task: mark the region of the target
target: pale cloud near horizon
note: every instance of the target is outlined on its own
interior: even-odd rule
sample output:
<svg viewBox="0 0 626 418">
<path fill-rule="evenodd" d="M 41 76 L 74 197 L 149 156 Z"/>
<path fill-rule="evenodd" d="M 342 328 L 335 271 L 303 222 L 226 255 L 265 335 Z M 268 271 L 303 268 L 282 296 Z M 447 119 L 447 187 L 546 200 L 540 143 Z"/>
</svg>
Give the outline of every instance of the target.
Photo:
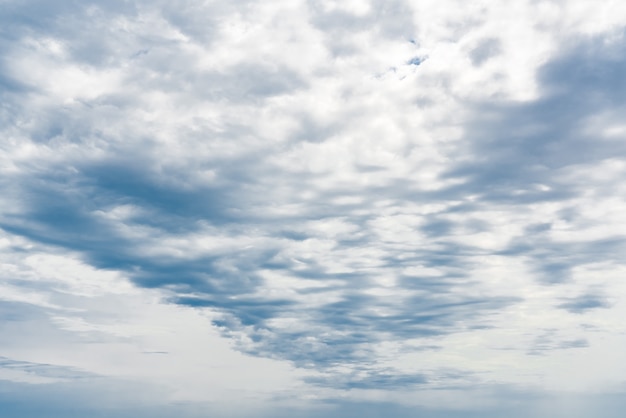
<svg viewBox="0 0 626 418">
<path fill-rule="evenodd" d="M 4 1 L 2 5 L 0 139 L 0 381 L 4 389 L 0 400 L 17 418 L 40 415 L 52 396 L 49 416 L 65 416 L 111 411 L 121 416 L 202 416 L 208 411 L 223 416 L 366 416 L 423 414 L 431 417 L 486 416 L 588 417 L 624 403 L 626 287 L 624 283 L 626 143 L 625 8 L 617 2 L 563 1 L 469 2 L 453 1 L 310 1 L 87 2 Z"/>
</svg>

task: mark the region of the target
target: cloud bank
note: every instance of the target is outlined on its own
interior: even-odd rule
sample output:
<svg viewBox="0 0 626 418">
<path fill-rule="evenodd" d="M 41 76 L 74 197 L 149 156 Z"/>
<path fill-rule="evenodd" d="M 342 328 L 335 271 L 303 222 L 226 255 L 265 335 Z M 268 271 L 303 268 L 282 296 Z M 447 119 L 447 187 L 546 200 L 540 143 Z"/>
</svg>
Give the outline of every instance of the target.
<svg viewBox="0 0 626 418">
<path fill-rule="evenodd" d="M 2 267 L 0 274 L 0 378 L 15 395 L 36 384 L 40 400 L 86 379 L 85 410 L 99 410 L 92 391 L 146 384 L 138 398 L 160 397 L 169 414 L 201 414 L 207 404 L 226 415 L 263 411 L 313 416 L 333 408 L 344 417 L 363 413 L 362 402 L 372 402 L 372 417 L 387 411 L 406 417 L 414 407 L 434 416 L 514 413 L 559 417 L 556 399 L 595 388 L 586 405 L 566 411 L 604 410 L 623 389 L 624 299 L 624 187 L 626 159 L 624 22 L 626 10 L 612 3 L 519 1 L 509 5 L 472 5 L 454 1 L 384 2 L 137 2 L 4 2 L 2 13 L 0 184 Z M 160 407 L 136 400 L 121 400 L 118 413 L 150 414 Z M 0 403 L 16 408 L 15 416 L 37 416 L 36 407 L 29 409 L 3 398 Z M 529 401 L 529 410 L 514 406 Z"/>
</svg>

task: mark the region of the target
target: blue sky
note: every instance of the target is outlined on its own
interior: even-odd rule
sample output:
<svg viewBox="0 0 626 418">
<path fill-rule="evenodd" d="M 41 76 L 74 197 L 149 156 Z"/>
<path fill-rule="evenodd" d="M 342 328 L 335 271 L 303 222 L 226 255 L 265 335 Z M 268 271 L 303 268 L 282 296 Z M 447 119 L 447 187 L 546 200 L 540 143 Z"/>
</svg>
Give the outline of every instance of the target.
<svg viewBox="0 0 626 418">
<path fill-rule="evenodd" d="M 615 417 L 626 405 L 626 262 L 626 124 L 623 117 L 626 109 L 626 8 L 615 2 L 519 0 L 510 2 L 317 0 L 303 1 L 79 1 L 0 0 L 0 413 L 4 417 L 383 417 Z"/>
</svg>

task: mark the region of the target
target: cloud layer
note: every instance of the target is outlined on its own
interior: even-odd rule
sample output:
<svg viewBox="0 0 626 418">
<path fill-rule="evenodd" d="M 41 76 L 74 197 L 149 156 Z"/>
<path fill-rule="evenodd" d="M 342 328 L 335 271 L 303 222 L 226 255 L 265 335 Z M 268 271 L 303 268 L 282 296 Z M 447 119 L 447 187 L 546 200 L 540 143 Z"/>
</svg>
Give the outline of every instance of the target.
<svg viewBox="0 0 626 418">
<path fill-rule="evenodd" d="M 623 390 L 624 288 L 626 132 L 622 117 L 626 103 L 624 36 L 626 9 L 587 2 L 529 2 L 484 6 L 455 2 L 253 2 L 73 2 L 7 1 L 2 13 L 0 184 L 2 267 L 0 279 L 0 308 L 5 346 L 0 351 L 0 378 L 15 385 L 59 385 L 82 378 L 154 383 L 172 389 L 172 402 L 213 402 L 245 392 L 251 409 L 260 399 L 307 414 L 334 405 L 347 417 L 359 409 L 353 402 L 376 399 L 385 408 L 423 407 L 450 417 L 449 399 L 458 398 L 465 415 L 479 408 L 510 408 L 507 402 L 553 391 L 606 389 L 588 404 L 602 405 L 604 393 Z M 233 380 L 216 371 L 208 378 L 198 370 L 226 362 Z M 470 401 L 476 387 L 486 390 L 476 405 Z M 192 388 L 200 382 L 212 389 L 210 395 Z M 60 355 L 70 347 L 82 356 Z"/>
</svg>

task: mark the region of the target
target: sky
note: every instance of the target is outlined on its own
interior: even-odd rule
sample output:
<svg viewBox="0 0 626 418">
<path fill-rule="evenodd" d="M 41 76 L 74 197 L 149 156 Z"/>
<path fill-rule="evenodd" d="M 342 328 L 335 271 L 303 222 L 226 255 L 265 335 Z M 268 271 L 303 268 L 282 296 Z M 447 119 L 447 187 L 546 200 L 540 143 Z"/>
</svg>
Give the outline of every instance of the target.
<svg viewBox="0 0 626 418">
<path fill-rule="evenodd" d="M 626 5 L 618 0 L 464 0 L 228 0 L 0 0 L 0 415 L 4 418 L 153 418 L 475 418 L 618 418 L 626 407 Z"/>
</svg>

